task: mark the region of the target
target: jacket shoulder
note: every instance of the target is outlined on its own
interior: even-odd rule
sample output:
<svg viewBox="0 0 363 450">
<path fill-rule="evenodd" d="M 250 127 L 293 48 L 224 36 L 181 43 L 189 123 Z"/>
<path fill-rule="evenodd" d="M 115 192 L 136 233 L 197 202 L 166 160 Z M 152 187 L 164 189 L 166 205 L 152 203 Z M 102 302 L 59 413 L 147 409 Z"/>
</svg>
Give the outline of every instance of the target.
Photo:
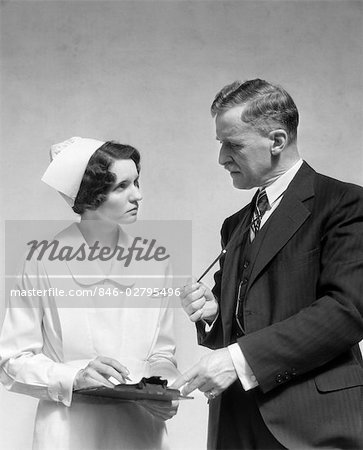
<svg viewBox="0 0 363 450">
<path fill-rule="evenodd" d="M 316 194 L 323 193 L 329 193 L 329 196 L 333 198 L 341 198 L 344 196 L 347 198 L 353 198 L 357 200 L 363 201 L 363 187 L 356 184 L 351 183 L 339 180 L 323 174 L 316 173 L 315 184 L 315 190 Z"/>
</svg>

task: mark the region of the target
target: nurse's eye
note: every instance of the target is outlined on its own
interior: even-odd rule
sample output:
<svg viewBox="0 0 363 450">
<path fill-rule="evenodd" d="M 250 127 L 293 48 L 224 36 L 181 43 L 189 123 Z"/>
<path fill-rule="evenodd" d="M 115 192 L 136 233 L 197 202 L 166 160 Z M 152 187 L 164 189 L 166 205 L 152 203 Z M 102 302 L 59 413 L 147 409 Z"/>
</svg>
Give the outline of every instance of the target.
<svg viewBox="0 0 363 450">
<path fill-rule="evenodd" d="M 116 187 L 114 190 L 115 191 L 121 191 L 127 187 L 127 183 L 122 183 L 117 186 Z"/>
<path fill-rule="evenodd" d="M 134 184 L 138 189 L 140 185 L 139 183 L 139 180 L 138 179 L 134 181 Z"/>
</svg>

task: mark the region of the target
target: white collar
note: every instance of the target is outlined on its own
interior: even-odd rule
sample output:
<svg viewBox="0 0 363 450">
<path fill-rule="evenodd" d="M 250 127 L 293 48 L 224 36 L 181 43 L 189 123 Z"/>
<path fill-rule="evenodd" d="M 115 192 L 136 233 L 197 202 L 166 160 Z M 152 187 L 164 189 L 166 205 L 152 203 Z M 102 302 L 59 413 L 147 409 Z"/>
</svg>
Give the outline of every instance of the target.
<svg viewBox="0 0 363 450">
<path fill-rule="evenodd" d="M 303 163 L 303 160 L 300 158 L 298 162 L 297 162 L 289 169 L 279 177 L 271 184 L 265 188 L 266 193 L 269 203 L 270 207 L 281 197 L 293 179 Z"/>
<path fill-rule="evenodd" d="M 165 283 L 165 274 L 169 260 L 143 259 L 139 259 L 133 255 L 129 265 L 125 266 L 124 260 L 119 260 L 114 256 L 109 275 L 103 273 L 100 266 L 96 260 L 92 261 L 74 258 L 62 261 L 47 261 L 49 266 L 53 265 L 53 271 L 58 269 L 58 273 L 64 274 L 64 268 L 66 267 L 67 276 L 74 280 L 79 286 L 94 285 L 101 283 L 99 282 L 107 281 L 119 287 L 124 291 L 135 286 L 143 288 L 158 288 Z M 64 247 L 71 247 L 76 249 L 84 245 L 87 256 L 89 247 L 76 223 L 74 223 L 60 233 L 53 239 L 59 241 L 59 248 Z M 125 233 L 121 226 L 119 228 L 119 235 L 118 246 L 124 249 L 126 256 L 129 251 L 135 238 Z M 146 242 L 151 241 L 148 239 L 144 239 Z"/>
<path fill-rule="evenodd" d="M 66 264 L 73 279 L 80 285 L 93 285 L 105 280 L 111 280 L 115 283 L 122 285 L 127 284 L 128 287 L 131 283 L 119 278 L 120 272 L 125 272 L 125 269 L 121 270 L 121 265 L 116 262 L 111 266 L 111 272 L 107 275 L 103 273 L 97 261 L 79 260 L 72 258 L 72 259 L 64 261 Z M 76 223 L 72 223 L 69 227 L 59 233 L 54 239 L 55 240 L 59 241 L 59 248 L 66 247 L 70 247 L 77 250 L 82 245 L 83 245 L 88 255 L 89 246 Z M 119 236 L 118 245 L 121 247 L 125 246 L 125 241 L 132 242 L 132 238 L 124 232 L 120 226 L 119 228 Z"/>
</svg>

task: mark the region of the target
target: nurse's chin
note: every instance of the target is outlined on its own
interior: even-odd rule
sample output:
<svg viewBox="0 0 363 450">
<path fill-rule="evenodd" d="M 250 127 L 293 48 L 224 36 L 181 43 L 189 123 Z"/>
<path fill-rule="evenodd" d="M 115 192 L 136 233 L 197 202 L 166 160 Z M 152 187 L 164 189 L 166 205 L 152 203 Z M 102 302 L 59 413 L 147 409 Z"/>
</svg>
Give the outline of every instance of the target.
<svg viewBox="0 0 363 450">
<path fill-rule="evenodd" d="M 137 214 L 138 213 L 134 214 L 127 213 L 121 217 L 119 221 L 120 224 L 128 224 L 133 223 L 137 221 Z"/>
</svg>

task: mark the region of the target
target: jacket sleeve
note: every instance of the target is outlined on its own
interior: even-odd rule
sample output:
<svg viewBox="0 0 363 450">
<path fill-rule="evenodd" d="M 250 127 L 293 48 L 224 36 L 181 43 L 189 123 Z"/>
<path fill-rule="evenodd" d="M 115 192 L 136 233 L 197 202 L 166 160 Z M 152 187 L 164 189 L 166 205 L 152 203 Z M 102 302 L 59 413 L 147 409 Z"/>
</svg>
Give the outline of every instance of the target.
<svg viewBox="0 0 363 450">
<path fill-rule="evenodd" d="M 286 319 L 246 335 L 238 340 L 241 349 L 258 381 L 262 391 L 267 392 L 298 376 L 319 368 L 347 352 L 363 338 L 363 197 L 361 188 L 355 187 L 346 190 L 337 203 L 334 209 L 323 225 L 320 243 L 320 271 L 317 284 L 317 297 L 312 304 Z M 361 383 L 363 386 L 363 372 L 361 368 Z"/>
<path fill-rule="evenodd" d="M 43 336 L 43 315 L 44 311 L 43 302 L 45 298 L 41 295 L 35 295 L 47 290 L 47 281 L 45 272 L 40 264 L 26 261 L 13 291 L 16 295 L 10 297 L 6 311 L 0 338 L 0 379 L 5 388 L 11 391 L 26 394 L 41 399 L 52 400 L 70 406 L 72 398 L 73 381 L 79 369 L 49 358 L 43 352 L 44 341 Z"/>
</svg>

